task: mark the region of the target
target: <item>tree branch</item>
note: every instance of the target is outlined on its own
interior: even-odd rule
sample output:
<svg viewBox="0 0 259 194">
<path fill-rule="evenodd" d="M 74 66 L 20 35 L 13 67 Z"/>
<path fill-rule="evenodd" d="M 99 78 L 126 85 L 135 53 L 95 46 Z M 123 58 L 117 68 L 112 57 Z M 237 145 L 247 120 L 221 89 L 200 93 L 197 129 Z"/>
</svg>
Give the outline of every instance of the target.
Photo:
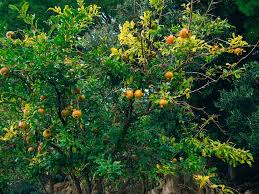
<svg viewBox="0 0 259 194">
<path fill-rule="evenodd" d="M 60 91 L 58 90 L 56 85 L 53 81 L 49 80 L 49 83 L 53 86 L 57 96 L 58 110 L 58 115 L 63 125 L 66 125 L 67 124 L 65 119 L 63 118 L 61 113 L 62 111 L 62 101 L 61 97 L 62 95 Z"/>
</svg>

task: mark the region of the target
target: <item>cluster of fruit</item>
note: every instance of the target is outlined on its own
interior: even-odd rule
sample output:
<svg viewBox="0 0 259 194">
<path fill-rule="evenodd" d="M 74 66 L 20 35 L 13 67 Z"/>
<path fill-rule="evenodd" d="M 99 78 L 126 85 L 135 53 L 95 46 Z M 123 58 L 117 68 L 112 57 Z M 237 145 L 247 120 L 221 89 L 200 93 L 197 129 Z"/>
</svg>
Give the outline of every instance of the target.
<svg viewBox="0 0 259 194">
<path fill-rule="evenodd" d="M 70 105 L 66 107 L 61 111 L 61 116 L 65 119 L 70 115 L 75 119 L 79 119 L 82 117 L 82 113 L 80 109 L 73 109 L 73 107 L 74 106 Z M 28 123 L 26 121 L 22 120 L 23 121 L 19 121 L 17 128 L 25 131 L 30 127 Z M 75 88 L 74 91 L 74 95 L 75 93 L 78 97 L 79 102 L 80 101 L 84 101 L 86 99 L 85 95 L 81 94 L 81 89 L 79 88 Z M 52 136 L 51 127 L 47 128 L 49 129 L 45 129 L 42 133 L 42 136 L 46 139 L 48 139 Z M 43 116 L 45 113 L 46 112 L 44 108 L 43 107 L 39 107 L 37 111 L 39 114 Z M 23 109 L 23 114 L 26 115 L 28 115 L 29 111 L 28 107 Z M 43 95 L 40 97 L 41 101 L 45 101 L 47 98 L 47 96 Z M 33 148 L 32 146 L 28 148 L 28 152 L 33 152 L 34 150 L 34 146 Z M 42 142 L 38 147 L 38 151 L 39 153 L 42 149 Z M 39 148 L 40 146 L 40 150 Z"/>
<path fill-rule="evenodd" d="M 141 99 L 144 95 L 145 94 L 141 91 L 143 90 L 138 89 L 134 91 L 135 90 L 129 89 L 124 93 L 124 95 L 128 100 L 132 100 L 135 96 L 136 99 Z M 167 71 L 164 75 L 165 79 L 168 81 L 172 79 L 173 77 L 173 72 L 169 71 Z M 163 99 L 160 99 L 159 104 L 161 108 L 163 108 L 168 105 L 168 100 L 164 99 L 166 98 L 161 98 Z"/>
<path fill-rule="evenodd" d="M 183 28 L 178 34 L 179 37 L 183 39 L 188 38 L 190 34 L 189 30 L 185 28 Z M 166 37 L 166 43 L 170 45 L 175 43 L 175 41 L 176 37 L 174 35 L 170 35 Z"/>
<path fill-rule="evenodd" d="M 183 39 L 185 39 L 189 37 L 190 35 L 190 31 L 188 29 L 184 28 L 183 29 L 179 31 L 178 36 L 179 37 Z M 245 51 L 244 50 L 243 48 L 236 47 L 238 48 L 232 48 L 228 51 L 231 53 L 234 53 L 236 55 L 243 55 L 241 54 Z M 174 35 L 170 35 L 165 38 L 165 42 L 169 45 L 171 45 L 175 43 L 176 37 Z"/>
</svg>

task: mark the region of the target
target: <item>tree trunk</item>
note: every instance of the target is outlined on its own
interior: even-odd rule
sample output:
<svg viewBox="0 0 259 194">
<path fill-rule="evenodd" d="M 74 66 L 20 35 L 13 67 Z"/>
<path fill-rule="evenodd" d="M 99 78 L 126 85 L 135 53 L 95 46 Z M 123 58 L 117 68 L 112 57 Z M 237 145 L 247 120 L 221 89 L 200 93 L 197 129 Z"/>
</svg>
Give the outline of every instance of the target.
<svg viewBox="0 0 259 194">
<path fill-rule="evenodd" d="M 50 194 L 54 194 L 54 184 L 51 176 L 49 179 L 49 188 Z"/>
<path fill-rule="evenodd" d="M 97 187 L 97 193 L 95 194 L 104 194 L 103 182 L 102 178 L 99 178 L 97 182 L 96 189 Z"/>
<path fill-rule="evenodd" d="M 44 194 L 48 194 L 47 189 L 46 191 L 46 186 L 43 182 L 40 176 L 38 179 L 37 179 L 39 183 L 42 188 L 42 189 L 44 192 Z"/>
<path fill-rule="evenodd" d="M 78 178 L 72 173 L 70 174 L 72 181 L 73 179 L 74 184 L 76 188 L 77 193 L 79 194 L 83 194 L 80 184 L 80 182 Z"/>
<path fill-rule="evenodd" d="M 92 185 L 92 181 L 89 176 L 88 173 L 84 173 L 85 175 L 85 179 L 87 183 L 87 194 L 92 194 L 93 189 Z"/>
</svg>

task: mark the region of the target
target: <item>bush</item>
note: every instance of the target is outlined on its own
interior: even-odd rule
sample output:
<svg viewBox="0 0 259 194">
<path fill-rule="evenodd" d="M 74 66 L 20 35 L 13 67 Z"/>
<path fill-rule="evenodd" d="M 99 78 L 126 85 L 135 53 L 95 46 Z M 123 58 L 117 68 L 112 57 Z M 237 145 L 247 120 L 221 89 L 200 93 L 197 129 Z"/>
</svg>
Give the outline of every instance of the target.
<svg viewBox="0 0 259 194">
<path fill-rule="evenodd" d="M 15 37 L 13 32 L 8 32 L 6 38 L 1 38 L 0 59 L 1 63 L 0 78 L 1 99 L 4 115 L 1 119 L 1 146 L 3 162 L 2 170 L 7 176 L 12 170 L 8 161 L 13 161 L 14 170 L 18 172 L 16 177 L 10 177 L 10 182 L 22 176 L 32 180 L 51 178 L 58 174 L 69 176 L 74 181 L 78 193 L 83 193 L 79 182 L 85 180 L 89 192 L 97 183 L 99 192 L 104 190 L 121 192 L 126 188 L 140 185 L 152 185 L 161 175 L 187 173 L 196 179 L 201 187 L 208 186 L 226 193 L 231 192 L 228 187 L 212 184 L 215 171 L 207 168 L 207 159 L 214 156 L 234 166 L 241 164 L 252 164 L 253 158 L 250 152 L 242 149 L 234 148 L 233 144 L 211 139 L 206 133 L 206 127 L 213 120 L 211 116 L 196 121 L 194 107 L 188 103 L 193 95 L 221 79 L 239 77 L 243 70 L 239 63 L 215 65 L 213 60 L 223 54 L 240 56 L 248 45 L 242 37 L 234 34 L 225 41 L 221 41 L 222 33 L 232 27 L 224 20 L 211 18 L 193 11 L 190 4 L 184 5 L 184 10 L 180 12 L 175 10 L 175 15 L 180 17 L 180 22 L 175 19 L 169 27 L 163 24 L 164 1 L 150 1 L 149 9 L 136 21 L 127 21 L 119 27 L 118 42 L 110 42 L 116 34 L 112 29 L 93 25 L 100 15 L 99 6 L 93 5 L 85 7 L 82 0 L 77 0 L 77 9 L 70 6 L 49 8 L 57 14 L 49 17 L 50 30 L 46 32 L 37 28 L 35 16 L 28 13 L 29 6 L 25 3 L 20 11 L 16 6 L 11 7 L 20 13 L 20 17 L 31 27 L 18 33 L 20 38 Z M 112 34 L 98 33 L 97 29 L 105 29 Z"/>
</svg>

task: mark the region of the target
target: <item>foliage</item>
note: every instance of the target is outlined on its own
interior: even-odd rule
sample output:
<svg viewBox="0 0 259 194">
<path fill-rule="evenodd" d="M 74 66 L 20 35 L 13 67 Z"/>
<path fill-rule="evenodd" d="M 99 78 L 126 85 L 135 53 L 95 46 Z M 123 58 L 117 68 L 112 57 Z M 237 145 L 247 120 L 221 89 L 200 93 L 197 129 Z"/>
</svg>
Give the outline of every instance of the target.
<svg viewBox="0 0 259 194">
<path fill-rule="evenodd" d="M 256 15 L 257 14 L 256 11 L 257 10 L 259 6 L 259 2 L 255 0 L 250 0 L 244 1 L 240 0 L 236 0 L 236 4 L 239 6 L 240 10 L 248 16 Z"/>
<path fill-rule="evenodd" d="M 249 41 L 250 42 L 254 42 L 258 41 L 259 36 L 258 35 L 259 27 L 258 29 L 259 19 L 257 10 L 259 5 L 257 0 L 223 0 L 215 6 L 213 6 L 213 12 L 215 15 L 219 15 L 224 18 L 228 19 L 230 23 L 236 26 L 239 33 L 243 33 L 245 36 Z"/>
<path fill-rule="evenodd" d="M 248 35 L 249 38 L 255 41 L 257 41 L 259 37 L 258 34 L 259 30 L 258 26 L 259 20 L 259 15 L 257 11 L 259 7 L 259 2 L 256 0 L 250 0 L 244 1 L 240 0 L 236 0 L 236 4 L 238 5 L 239 10 L 247 16 L 247 18 L 244 23 L 244 26 Z"/>
<path fill-rule="evenodd" d="M 259 71 L 257 62 L 253 62 L 246 66 L 247 70 L 241 78 L 235 81 L 233 87 L 229 90 L 222 90 L 220 97 L 216 105 L 222 112 L 222 116 L 226 124 L 227 133 L 231 139 L 235 142 L 240 146 L 249 148 L 253 150 L 255 154 L 258 154 L 258 146 L 256 138 L 258 137 L 258 108 L 258 76 Z"/>
<path fill-rule="evenodd" d="M 161 14 L 166 8 L 164 1 L 150 1 L 151 6 L 138 20 L 127 21 L 119 27 L 118 42 L 113 42 L 113 37 L 118 35 L 108 27 L 94 25 L 100 16 L 100 8 L 96 5 L 85 6 L 82 0 L 77 0 L 77 8 L 69 6 L 49 8 L 56 14 L 48 18 L 49 31 L 38 28 L 36 17 L 29 13 L 29 6 L 25 3 L 20 10 L 17 6 L 11 6 L 30 28 L 19 31 L 19 36 L 13 37 L 9 31 L 6 38 L 1 38 L 0 57 L 1 67 L 0 74 L 1 108 L 5 114 L 1 119 L 1 154 L 2 161 L 1 171 L 8 176 L 12 170 L 9 161 L 15 161 L 14 170 L 18 172 L 16 177 L 8 177 L 10 183 L 21 175 L 34 181 L 44 178 L 54 178 L 58 173 L 72 178 L 79 194 L 82 190 L 79 182 L 86 179 L 89 189 L 96 184 L 101 185 L 99 192 L 102 193 L 104 189 L 110 191 L 121 191 L 127 187 L 154 182 L 162 174 L 189 173 L 194 174 L 198 172 L 206 174 L 210 171 L 206 166 L 208 157 L 214 156 L 234 166 L 245 163 L 251 165 L 253 158 L 250 152 L 236 148 L 229 142 L 225 143 L 209 138 L 205 131 L 208 124 L 212 121 L 211 117 L 196 120 L 194 108 L 189 102 L 193 95 L 221 79 L 239 78 L 244 69 L 238 62 L 216 65 L 213 60 L 223 55 L 242 55 L 249 45 L 241 36 L 233 34 L 227 40 L 221 40 L 223 32 L 232 28 L 226 21 L 203 15 L 193 10 L 190 4 L 185 4 L 183 11 L 175 10 L 175 15 L 181 18 L 180 22 L 174 19 L 170 25 Z M 169 42 L 165 40 L 170 34 L 173 36 L 173 41 Z M 106 29 L 107 34 L 99 33 Z M 7 181 L 4 175 L 1 180 Z"/>
<path fill-rule="evenodd" d="M 221 184 L 220 185 L 214 184 L 215 183 L 211 182 L 211 178 L 212 178 L 216 175 L 214 174 L 210 174 L 208 175 L 203 176 L 201 175 L 195 175 L 194 178 L 199 184 L 200 189 L 201 188 L 203 188 L 207 187 L 216 191 L 217 193 L 222 194 L 234 194 L 234 192 L 231 188 Z"/>
<path fill-rule="evenodd" d="M 26 0 L 28 1 L 22 0 L 24 1 L 16 0 L 2 0 L 0 3 L 0 16 L 1 20 L 0 25 L 0 29 L 4 29 L 4 31 L 9 30 L 16 30 L 17 28 L 22 29 L 27 27 L 27 25 L 20 19 L 17 20 L 17 14 L 15 10 L 11 9 L 10 8 L 10 7 L 15 6 L 19 8 L 21 8 L 24 4 L 25 2 L 29 4 L 30 6 L 30 11 L 35 14 L 35 18 L 39 19 L 38 20 L 38 24 L 39 28 L 46 28 L 50 27 L 44 22 L 53 14 L 47 9 L 50 7 L 58 6 L 63 7 L 66 5 L 70 5 L 73 7 L 77 6 L 76 5 L 76 1 L 66 0 Z M 89 1 L 85 1 L 88 6 L 90 3 L 95 4 L 99 6 L 102 6 L 102 12 L 107 16 L 104 16 L 105 18 L 111 16 L 115 15 L 115 9 L 117 5 L 118 4 L 122 3 L 122 1 L 114 0 L 110 1 L 111 0 L 94 0 L 90 2 Z M 15 21 L 17 22 L 12 22 Z"/>
</svg>

